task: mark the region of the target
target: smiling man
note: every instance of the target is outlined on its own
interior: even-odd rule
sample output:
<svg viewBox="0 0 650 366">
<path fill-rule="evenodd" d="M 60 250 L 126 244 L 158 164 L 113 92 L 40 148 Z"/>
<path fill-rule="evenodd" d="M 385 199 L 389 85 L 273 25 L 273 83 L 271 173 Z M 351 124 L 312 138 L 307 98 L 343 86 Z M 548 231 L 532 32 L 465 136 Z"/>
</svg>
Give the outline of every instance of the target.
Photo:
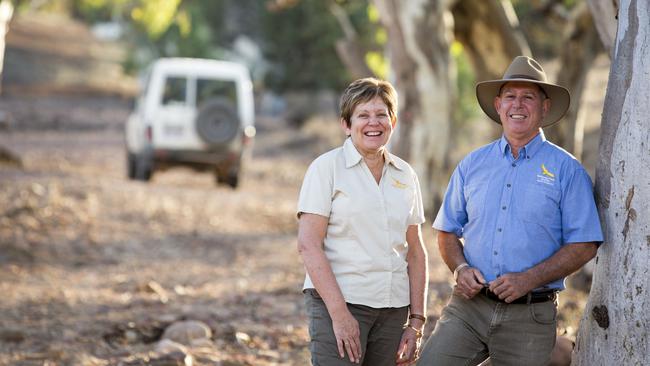
<svg viewBox="0 0 650 366">
<path fill-rule="evenodd" d="M 477 365 L 489 356 L 495 365 L 547 365 L 556 337 L 557 293 L 564 289 L 564 278 L 578 269 L 594 256 L 603 237 L 593 196 L 591 179 L 578 161 L 567 152 L 546 140 L 541 129 L 560 120 L 569 107 L 570 94 L 565 88 L 547 82 L 545 73 L 539 64 L 529 57 L 520 56 L 515 58 L 501 79 L 482 82 L 477 85 L 477 98 L 484 112 L 503 127 L 503 137 L 472 152 L 459 163 L 452 176 L 441 208 L 432 226 L 438 231 L 439 250 L 456 283 L 453 293 L 423 351 L 419 365 Z"/>
</svg>

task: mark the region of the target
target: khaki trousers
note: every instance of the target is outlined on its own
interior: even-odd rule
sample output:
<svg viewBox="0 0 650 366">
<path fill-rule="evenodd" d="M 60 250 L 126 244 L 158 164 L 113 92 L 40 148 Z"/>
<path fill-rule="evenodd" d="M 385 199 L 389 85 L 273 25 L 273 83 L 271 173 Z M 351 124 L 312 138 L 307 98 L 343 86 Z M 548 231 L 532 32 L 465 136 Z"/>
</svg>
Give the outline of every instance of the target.
<svg viewBox="0 0 650 366">
<path fill-rule="evenodd" d="M 453 295 L 441 315 L 431 336 L 423 348 L 418 366 L 463 366 L 478 365 L 489 356 L 492 365 L 533 366 L 547 365 L 556 340 L 556 321 L 557 307 L 555 302 L 551 301 L 529 304 L 508 304 L 495 301 L 479 294 L 468 301 L 459 296 Z"/>
<path fill-rule="evenodd" d="M 354 317 L 359 322 L 362 353 L 360 364 L 351 363 L 347 352 L 345 358 L 340 359 L 330 316 L 323 301 L 315 290 L 307 289 L 304 295 L 307 313 L 309 318 L 310 348 L 313 366 L 357 366 L 361 365 L 370 366 L 394 366 L 396 362 L 396 355 L 403 331 L 403 325 L 407 322 L 408 312 L 408 307 L 394 308 L 373 308 L 366 306 L 347 303 L 348 308 Z"/>
</svg>

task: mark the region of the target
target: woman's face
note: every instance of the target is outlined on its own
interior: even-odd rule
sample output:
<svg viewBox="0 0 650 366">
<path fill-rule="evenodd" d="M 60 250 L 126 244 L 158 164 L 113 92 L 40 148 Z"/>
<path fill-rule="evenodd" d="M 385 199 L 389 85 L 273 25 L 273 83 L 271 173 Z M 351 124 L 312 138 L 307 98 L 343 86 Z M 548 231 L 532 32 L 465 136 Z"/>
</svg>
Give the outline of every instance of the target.
<svg viewBox="0 0 650 366">
<path fill-rule="evenodd" d="M 392 122 L 390 116 L 388 107 L 379 96 L 367 102 L 358 104 L 352 114 L 349 128 L 345 121 L 341 120 L 342 125 L 347 135 L 351 136 L 352 141 L 356 148 L 362 155 L 375 154 L 381 150 L 388 142 L 392 134 L 395 123 Z"/>
</svg>

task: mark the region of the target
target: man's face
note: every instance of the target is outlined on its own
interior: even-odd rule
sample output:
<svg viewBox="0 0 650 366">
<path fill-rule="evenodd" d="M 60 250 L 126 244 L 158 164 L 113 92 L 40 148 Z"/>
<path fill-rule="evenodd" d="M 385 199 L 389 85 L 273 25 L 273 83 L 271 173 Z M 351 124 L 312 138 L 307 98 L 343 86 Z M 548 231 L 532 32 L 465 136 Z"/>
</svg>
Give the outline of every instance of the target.
<svg viewBox="0 0 650 366">
<path fill-rule="evenodd" d="M 543 119 L 549 110 L 551 101 L 546 97 L 538 86 L 532 83 L 522 82 L 509 82 L 502 87 L 500 95 L 495 98 L 495 108 L 499 115 L 506 137 L 510 139 L 516 139 L 525 143 L 534 137 L 538 132 L 539 128 L 542 124 Z"/>
</svg>

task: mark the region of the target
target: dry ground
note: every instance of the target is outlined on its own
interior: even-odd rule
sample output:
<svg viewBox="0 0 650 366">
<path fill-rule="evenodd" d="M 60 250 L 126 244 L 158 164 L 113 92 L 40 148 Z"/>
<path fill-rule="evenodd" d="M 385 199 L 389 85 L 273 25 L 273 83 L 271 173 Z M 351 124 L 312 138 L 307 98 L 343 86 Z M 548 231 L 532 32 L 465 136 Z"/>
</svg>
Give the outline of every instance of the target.
<svg viewBox="0 0 650 366">
<path fill-rule="evenodd" d="M 212 175 L 179 169 L 158 173 L 150 184 L 126 180 L 122 125 L 127 113 L 126 103 L 120 101 L 61 99 L 37 100 L 1 100 L 0 109 L 10 110 L 14 118 L 13 130 L 0 133 L 0 143 L 22 159 L 22 167 L 0 162 L 0 365 L 145 365 L 165 327 L 177 320 L 200 320 L 209 326 L 213 334 L 208 342 L 190 347 L 196 365 L 308 365 L 308 337 L 300 287 L 304 275 L 296 249 L 295 201 L 306 165 L 318 154 L 327 150 L 338 139 L 323 131 L 322 121 L 314 121 L 299 132 L 278 120 L 260 120 L 254 155 L 239 190 L 215 186 Z M 429 316 L 435 319 L 450 292 L 450 275 L 440 261 L 428 222 L 425 231 L 431 267 Z M 566 292 L 562 295 L 561 332 L 574 333 L 585 296 Z"/>
</svg>

